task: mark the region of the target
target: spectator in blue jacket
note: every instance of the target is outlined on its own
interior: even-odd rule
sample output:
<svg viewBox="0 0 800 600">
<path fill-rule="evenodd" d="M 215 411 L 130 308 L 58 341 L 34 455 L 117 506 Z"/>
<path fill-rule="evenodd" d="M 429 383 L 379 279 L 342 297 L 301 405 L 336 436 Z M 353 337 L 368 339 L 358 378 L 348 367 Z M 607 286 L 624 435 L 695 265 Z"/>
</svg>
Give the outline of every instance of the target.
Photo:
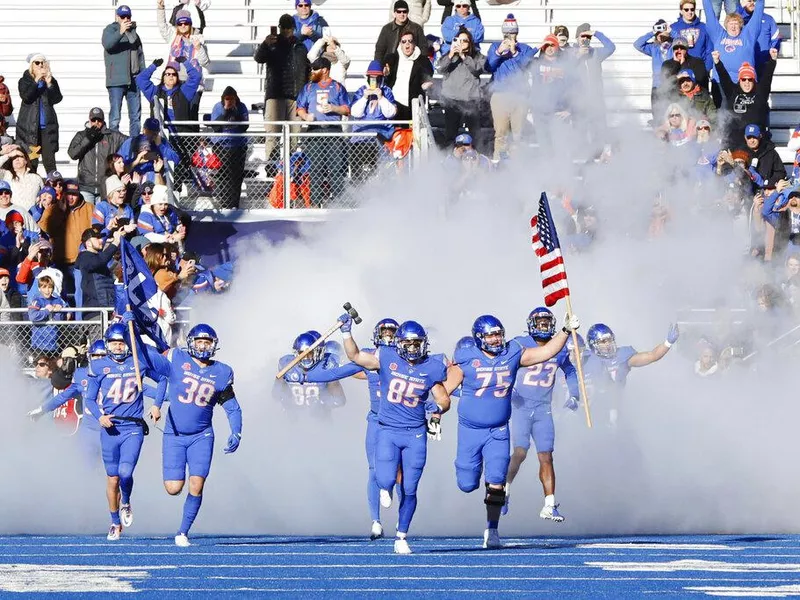
<svg viewBox="0 0 800 600">
<path fill-rule="evenodd" d="M 762 17 L 761 22 L 761 26 L 756 40 L 755 53 L 755 65 L 758 76 L 760 80 L 763 66 L 770 61 L 770 49 L 774 48 L 779 51 L 782 39 L 778 28 L 775 19 L 770 15 L 765 12 Z M 737 13 L 742 16 L 745 26 L 749 24 L 755 10 L 755 0 L 741 0 L 741 5 L 737 8 Z"/>
<path fill-rule="evenodd" d="M 724 27 L 715 19 L 708 18 L 714 11 L 711 0 L 703 0 L 703 8 L 707 17 L 706 25 L 713 45 L 713 50 L 720 52 L 721 59 L 729 74 L 738 73 L 739 69 L 744 62 L 755 65 L 755 56 L 756 42 L 760 32 L 761 23 L 764 12 L 764 0 L 757 0 L 755 8 L 746 27 L 742 16 L 736 13 L 725 16 Z M 712 70 L 712 91 L 716 107 L 721 107 L 723 96 L 717 72 Z"/>
<path fill-rule="evenodd" d="M 69 320 L 70 313 L 63 312 L 63 309 L 68 307 L 67 303 L 58 295 L 54 291 L 54 281 L 48 276 L 41 276 L 38 280 L 38 292 L 30 294 L 28 301 L 28 318 L 33 324 L 31 336 L 31 346 L 33 350 L 41 352 L 51 357 L 58 355 L 58 327 L 47 324 L 56 321 Z"/>
<path fill-rule="evenodd" d="M 452 41 L 458 35 L 459 31 L 462 27 L 468 30 L 471 34 L 474 45 L 478 49 L 484 38 L 484 27 L 479 17 L 471 13 L 472 4 L 472 0 L 457 0 L 454 4 L 455 13 L 444 20 L 441 27 L 443 40 L 440 51 L 440 55 L 445 55 L 449 52 Z"/>
<path fill-rule="evenodd" d="M 696 0 L 686 0 L 681 3 L 679 18 L 669 27 L 672 38 L 684 38 L 687 42 L 689 55 L 703 60 L 707 71 L 711 71 L 712 65 L 711 52 L 714 48 L 706 26 L 696 14 Z"/>
<path fill-rule="evenodd" d="M 490 46 L 486 59 L 486 71 L 492 74 L 491 87 L 492 94 L 490 102 L 495 131 L 494 152 L 494 160 L 498 160 L 507 150 L 506 138 L 510 132 L 515 145 L 519 143 L 527 114 L 527 98 L 530 92 L 528 84 L 527 75 L 533 60 L 538 50 L 517 41 L 519 30 L 518 24 L 513 14 L 508 14 L 501 27 L 503 38 L 502 42 L 495 42 Z"/>
<path fill-rule="evenodd" d="M 168 162 L 178 165 L 182 159 L 167 141 L 163 139 L 160 133 L 161 127 L 159 120 L 154 118 L 149 118 L 145 120 L 142 134 L 125 140 L 118 153 L 123 156 L 127 170 L 140 174 L 144 180 L 164 184 L 161 179 L 168 168 Z"/>
<path fill-rule="evenodd" d="M 210 120 L 214 122 L 227 122 L 227 125 L 211 125 L 214 131 L 225 135 L 212 136 L 211 141 L 222 164 L 215 180 L 226 183 L 217 186 L 215 190 L 217 199 L 221 202 L 221 206 L 227 209 L 235 209 L 239 207 L 248 146 L 248 138 L 240 135 L 247 131 L 249 124 L 249 113 L 245 104 L 239 99 L 237 91 L 232 86 L 227 86 L 223 92 L 220 101 L 213 107 Z"/>
<path fill-rule="evenodd" d="M 310 51 L 313 44 L 323 36 L 323 29 L 328 27 L 327 21 L 311 8 L 311 0 L 295 0 L 296 12 L 294 16 L 295 26 L 295 36 L 306 46 L 306 51 Z"/>
<path fill-rule="evenodd" d="M 142 208 L 137 221 L 138 234 L 147 238 L 151 243 L 182 243 L 185 238 L 186 231 L 180 220 L 180 216 L 169 200 L 167 187 L 162 185 L 155 185 L 149 204 L 145 204 Z"/>
<path fill-rule="evenodd" d="M 100 225 L 102 234 L 106 237 L 110 236 L 119 227 L 135 221 L 133 211 L 130 205 L 125 204 L 126 194 L 126 186 L 118 176 L 112 175 L 106 179 L 107 200 L 102 200 L 95 205 L 92 217 L 92 225 Z"/>
<path fill-rule="evenodd" d="M 369 63 L 366 74 L 367 83 L 359 88 L 353 96 L 350 111 L 351 118 L 355 121 L 388 121 L 395 117 L 397 110 L 391 88 L 385 84 L 381 62 L 374 60 Z M 354 132 L 374 133 L 378 136 L 351 136 L 350 164 L 354 180 L 358 182 L 364 181 L 375 168 L 383 143 L 390 140 L 394 132 L 394 126 L 390 124 L 380 125 L 361 125 L 357 124 L 352 127 Z"/>
<path fill-rule="evenodd" d="M 663 113 L 663 101 L 659 92 L 659 88 L 662 84 L 661 67 L 664 62 L 672 58 L 672 42 L 669 25 L 661 18 L 654 25 L 651 32 L 646 33 L 634 41 L 633 45 L 636 50 L 651 57 L 652 67 L 651 111 L 654 119 L 658 121 Z"/>
</svg>

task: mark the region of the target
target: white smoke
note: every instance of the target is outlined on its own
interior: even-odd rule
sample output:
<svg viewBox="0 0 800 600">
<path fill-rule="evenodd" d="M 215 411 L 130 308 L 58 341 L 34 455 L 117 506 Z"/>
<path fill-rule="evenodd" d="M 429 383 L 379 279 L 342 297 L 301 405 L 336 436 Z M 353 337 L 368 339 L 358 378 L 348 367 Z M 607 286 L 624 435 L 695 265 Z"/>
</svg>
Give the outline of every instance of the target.
<svg viewBox="0 0 800 600">
<path fill-rule="evenodd" d="M 368 395 L 364 382 L 343 381 L 349 402 L 326 424 L 303 418 L 290 420 L 270 397 L 277 361 L 301 331 L 330 328 L 348 300 L 359 310 L 366 323 L 353 329 L 357 342 L 369 344 L 373 322 L 387 316 L 421 321 L 431 331 L 432 351 L 449 353 L 477 316 L 488 312 L 501 318 L 510 337 L 523 332 L 527 312 L 543 302 L 537 261 L 530 247 L 529 221 L 541 191 L 571 190 L 573 201 L 596 206 L 601 220 L 599 240 L 587 254 L 565 251 L 575 311 L 581 318 L 583 334 L 593 322 L 604 321 L 616 331 L 618 344 L 646 350 L 661 342 L 680 308 L 707 307 L 734 295 L 743 268 L 745 240 L 737 239 L 722 208 L 709 218 L 692 211 L 695 203 L 719 197 L 720 190 L 697 190 L 673 176 L 674 168 L 687 160 L 632 125 L 615 129 L 614 157 L 609 165 L 582 164 L 588 153 L 581 133 L 563 133 L 553 148 L 521 151 L 497 173 L 475 174 L 468 193 L 460 193 L 458 167 L 434 161 L 406 177 L 385 178 L 360 192 L 364 207 L 303 228 L 302 237 L 274 245 L 250 240 L 241 249 L 236 282 L 227 295 L 208 299 L 198 306 L 193 320 L 211 323 L 222 338 L 219 359 L 235 367 L 237 396 L 244 412 L 244 436 L 238 453 L 228 456 L 220 453 L 229 431 L 221 410 L 216 421 L 217 450 L 195 533 L 367 534 L 368 526 L 364 440 Z M 786 368 L 763 373 L 742 371 L 712 382 L 694 377 L 692 341 L 684 337 L 662 362 L 632 372 L 622 406 L 623 426 L 608 428 L 608 406 L 592 405 L 596 426 L 589 431 L 581 414 L 562 410 L 563 391 L 555 391 L 557 498 L 568 521 L 559 527 L 536 518 L 543 500 L 533 451 L 513 486 L 510 514 L 501 521 L 501 534 L 778 531 L 793 529 L 796 493 L 791 442 L 798 409 L 789 392 L 791 375 Z M 3 532 L 100 531 L 108 521 L 102 471 L 81 469 L 73 443 L 18 418 L 28 407 L 20 404 L 2 422 Z M 457 422 L 457 402 L 443 420 L 444 441 L 430 444 L 411 534 L 480 535 L 486 524 L 482 490 L 466 495 L 457 489 L 454 468 Z M 137 470 L 133 501 L 137 517 L 132 533 L 171 534 L 180 522 L 182 500 L 167 497 L 160 484 L 160 432 L 152 430 Z M 672 215 L 665 237 L 649 239 L 646 232 L 654 198 L 665 191 Z M 29 393 L 4 360 L 2 376 L 9 403 Z M 557 218 L 564 216 L 557 197 L 550 196 Z M 565 310 L 563 301 L 555 310 L 560 323 Z M 393 515 L 383 523 L 391 531 Z"/>
</svg>

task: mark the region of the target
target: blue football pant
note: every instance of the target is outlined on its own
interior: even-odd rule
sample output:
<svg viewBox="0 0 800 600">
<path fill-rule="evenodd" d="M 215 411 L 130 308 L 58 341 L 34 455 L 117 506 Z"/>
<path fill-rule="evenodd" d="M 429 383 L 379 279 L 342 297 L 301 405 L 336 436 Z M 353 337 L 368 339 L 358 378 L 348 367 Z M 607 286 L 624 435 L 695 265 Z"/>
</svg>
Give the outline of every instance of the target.
<svg viewBox="0 0 800 600">
<path fill-rule="evenodd" d="M 111 477 L 119 477 L 119 483 L 121 495 L 121 503 L 129 504 L 133 486 L 133 473 L 138 460 L 143 442 L 143 431 L 139 425 L 117 426 L 105 429 L 100 432 L 101 440 L 102 455 L 107 475 Z"/>
<path fill-rule="evenodd" d="M 552 452 L 554 448 L 555 432 L 551 406 L 544 403 L 541 407 L 532 408 L 512 408 L 511 424 L 512 448 L 522 448 L 526 450 L 530 449 L 532 437 L 537 452 Z"/>
<path fill-rule="evenodd" d="M 491 428 L 469 428 L 459 423 L 457 445 L 457 453 L 455 464 L 458 487 L 465 492 L 471 492 L 478 488 L 480 484 L 481 475 L 485 464 L 485 480 L 487 484 L 505 484 L 510 458 L 510 438 L 508 425 Z"/>
<path fill-rule="evenodd" d="M 374 522 L 380 520 L 380 504 L 379 497 L 380 489 L 377 483 L 375 472 L 375 452 L 377 445 L 378 431 L 377 415 L 371 412 L 367 416 L 367 425 L 365 443 L 365 448 L 368 464 L 367 498 L 371 518 Z"/>
<path fill-rule="evenodd" d="M 377 483 L 380 489 L 391 490 L 396 481 L 398 468 L 402 468 L 403 474 L 402 481 L 403 497 L 400 503 L 397 532 L 407 533 L 417 505 L 416 491 L 427 459 L 427 430 L 425 426 L 405 429 L 394 428 L 379 424 L 375 460 L 375 470 Z"/>
<path fill-rule="evenodd" d="M 189 435 L 177 435 L 166 432 L 163 436 L 162 453 L 163 467 L 162 471 L 164 481 L 184 481 L 186 477 L 186 470 L 188 465 L 189 476 L 196 476 L 207 478 L 209 474 L 213 454 L 214 438 L 214 430 L 210 427 L 200 433 Z"/>
</svg>

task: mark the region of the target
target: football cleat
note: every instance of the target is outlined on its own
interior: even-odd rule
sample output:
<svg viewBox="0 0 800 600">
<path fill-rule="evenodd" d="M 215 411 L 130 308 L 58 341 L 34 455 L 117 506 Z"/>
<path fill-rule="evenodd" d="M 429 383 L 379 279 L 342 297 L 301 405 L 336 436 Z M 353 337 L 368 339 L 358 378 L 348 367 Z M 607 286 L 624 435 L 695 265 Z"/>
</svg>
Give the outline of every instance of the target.
<svg viewBox="0 0 800 600">
<path fill-rule="evenodd" d="M 486 529 L 484 532 L 483 548 L 488 549 L 495 549 L 503 547 L 497 529 Z"/>
<path fill-rule="evenodd" d="M 370 540 L 373 541 L 383 537 L 383 529 L 382 524 L 378 521 L 373 521 L 371 528 Z"/>
<path fill-rule="evenodd" d="M 133 514 L 132 509 L 130 504 L 123 504 L 120 508 L 120 519 L 123 527 L 127 528 L 131 526 L 133 522 Z"/>
<path fill-rule="evenodd" d="M 187 535 L 180 533 L 175 536 L 174 540 L 176 546 L 181 547 L 187 547 L 192 546 L 188 539 Z"/>
<path fill-rule="evenodd" d="M 409 555 L 413 553 L 406 539 L 396 538 L 394 542 L 394 554 Z"/>
<path fill-rule="evenodd" d="M 558 505 L 552 506 L 545 505 L 540 512 L 540 518 L 554 521 L 555 522 L 562 522 L 566 519 L 558 511 Z"/>
<path fill-rule="evenodd" d="M 392 498 L 391 493 L 387 490 L 381 489 L 379 494 L 380 498 L 380 503 L 383 508 L 390 508 L 392 504 Z"/>
<path fill-rule="evenodd" d="M 122 527 L 121 525 L 112 524 L 107 535 L 107 541 L 118 541 L 120 538 Z"/>
</svg>

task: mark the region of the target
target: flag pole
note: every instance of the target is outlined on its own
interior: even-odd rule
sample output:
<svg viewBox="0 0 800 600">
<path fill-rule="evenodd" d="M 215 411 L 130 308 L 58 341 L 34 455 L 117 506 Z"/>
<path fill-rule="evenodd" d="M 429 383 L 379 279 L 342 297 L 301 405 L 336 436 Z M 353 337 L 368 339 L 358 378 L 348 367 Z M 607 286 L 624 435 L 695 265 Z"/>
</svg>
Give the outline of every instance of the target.
<svg viewBox="0 0 800 600">
<path fill-rule="evenodd" d="M 575 350 L 576 360 L 576 365 L 580 393 L 583 399 L 584 410 L 588 429 L 593 427 L 592 422 L 589 405 L 589 400 L 586 388 L 583 371 L 581 351 L 578 339 L 577 331 L 573 330 L 571 334 Z M 566 296 L 567 311 L 571 316 L 573 313 L 570 296 Z"/>
<path fill-rule="evenodd" d="M 135 335 L 134 325 L 133 321 L 129 321 L 128 325 L 133 359 L 136 379 L 138 391 L 141 393 L 143 390 L 143 386 L 141 372 Z M 126 311 L 131 313 L 131 307 L 130 303 L 126 303 Z"/>
</svg>

